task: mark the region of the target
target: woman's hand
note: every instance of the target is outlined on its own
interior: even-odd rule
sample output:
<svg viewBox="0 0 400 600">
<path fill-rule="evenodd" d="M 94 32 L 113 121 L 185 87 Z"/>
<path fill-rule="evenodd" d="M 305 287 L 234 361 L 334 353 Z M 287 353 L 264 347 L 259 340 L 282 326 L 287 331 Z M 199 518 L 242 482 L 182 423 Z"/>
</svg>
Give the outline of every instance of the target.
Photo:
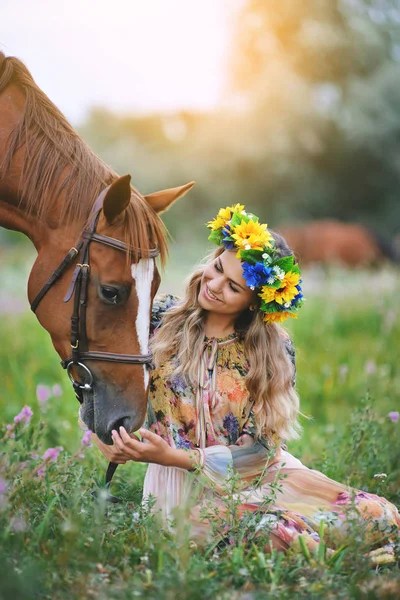
<svg viewBox="0 0 400 600">
<path fill-rule="evenodd" d="M 110 462 L 117 464 L 125 464 L 130 458 L 127 454 L 121 451 L 115 444 L 111 445 L 107 445 L 100 441 L 98 437 L 94 434 L 92 434 L 91 439 L 96 445 L 99 449 L 105 458 Z"/>
<path fill-rule="evenodd" d="M 240 446 L 249 447 L 254 445 L 254 439 L 251 435 L 247 434 L 242 434 L 238 439 L 236 443 L 236 445 Z"/>
<path fill-rule="evenodd" d="M 120 426 L 119 431 L 112 430 L 112 436 L 114 444 L 111 448 L 116 450 L 115 455 L 122 461 L 132 460 L 137 462 L 154 463 L 165 466 L 171 466 L 173 463 L 173 454 L 174 450 L 170 447 L 166 441 L 158 435 L 145 429 L 140 429 L 140 434 L 144 441 L 139 441 L 135 435 L 131 437 L 127 432 L 124 427 Z"/>
</svg>

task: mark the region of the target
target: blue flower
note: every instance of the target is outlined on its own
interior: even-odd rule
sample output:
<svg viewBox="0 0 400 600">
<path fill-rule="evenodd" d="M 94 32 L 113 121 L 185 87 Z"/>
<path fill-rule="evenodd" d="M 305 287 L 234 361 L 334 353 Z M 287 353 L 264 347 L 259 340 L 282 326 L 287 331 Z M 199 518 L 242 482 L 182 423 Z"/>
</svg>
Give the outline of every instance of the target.
<svg viewBox="0 0 400 600">
<path fill-rule="evenodd" d="M 229 250 L 233 249 L 235 248 L 235 244 L 234 240 L 226 239 L 231 237 L 231 230 L 229 225 L 226 225 L 222 230 L 223 240 L 222 238 L 222 243 L 225 248 Z"/>
<path fill-rule="evenodd" d="M 223 239 L 222 242 L 223 246 L 228 250 L 231 250 L 235 248 L 235 243 L 232 241 Z"/>
<path fill-rule="evenodd" d="M 273 274 L 272 268 L 264 265 L 262 262 L 258 262 L 254 265 L 246 262 L 242 263 L 243 275 L 246 281 L 246 285 L 249 287 L 259 287 L 267 283 L 268 278 L 272 276 Z"/>
<path fill-rule="evenodd" d="M 302 289 L 300 285 L 297 285 L 296 287 L 299 292 L 294 298 L 291 302 L 291 306 L 293 306 L 295 305 L 303 298 Z"/>
</svg>

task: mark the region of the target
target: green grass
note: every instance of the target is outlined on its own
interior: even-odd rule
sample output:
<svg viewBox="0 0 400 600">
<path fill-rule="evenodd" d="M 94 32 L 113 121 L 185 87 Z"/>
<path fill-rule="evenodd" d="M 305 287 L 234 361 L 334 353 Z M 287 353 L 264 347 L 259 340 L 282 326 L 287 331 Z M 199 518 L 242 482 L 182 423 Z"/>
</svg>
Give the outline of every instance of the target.
<svg viewBox="0 0 400 600">
<path fill-rule="evenodd" d="M 230 598 L 395 598 L 400 597 L 400 571 L 396 566 L 373 569 L 361 551 L 348 552 L 334 564 L 301 555 L 265 555 L 256 544 L 244 550 L 237 536 L 230 547 L 219 551 L 197 548 L 183 532 L 177 539 L 164 530 L 154 518 L 141 510 L 140 499 L 145 466 L 132 464 L 119 468 L 113 490 L 124 502 L 107 506 L 101 496 L 95 501 L 89 492 L 102 484 L 106 462 L 95 448 L 80 449 L 81 434 L 77 425 L 77 403 L 48 336 L 30 313 L 2 316 L 0 358 L 2 436 L 6 426 L 26 403 L 34 412 L 31 426 L 18 428 L 15 439 L 2 438 L 0 476 L 9 481 L 9 491 L 0 507 L 0 558 L 4 573 L 0 579 L 0 599 L 63 598 Z M 304 433 L 301 440 L 290 444 L 289 450 L 309 466 L 323 470 L 328 476 L 385 496 L 400 506 L 400 423 L 391 423 L 386 414 L 400 408 L 400 373 L 397 354 L 400 339 L 399 274 L 388 270 L 382 272 L 350 273 L 346 272 L 310 273 L 304 277 L 307 301 L 297 320 L 287 324 L 297 349 L 297 385 L 302 404 Z M 30 455 L 32 451 L 41 455 L 47 447 L 64 446 L 58 461 L 48 466 L 42 479 L 31 475 L 41 460 Z M 62 385 L 62 396 L 52 397 L 42 409 L 36 398 L 37 384 L 55 385 Z M 176 292 L 182 273 L 167 274 L 162 289 Z M 373 474 L 385 472 L 389 477 L 378 481 Z"/>
</svg>

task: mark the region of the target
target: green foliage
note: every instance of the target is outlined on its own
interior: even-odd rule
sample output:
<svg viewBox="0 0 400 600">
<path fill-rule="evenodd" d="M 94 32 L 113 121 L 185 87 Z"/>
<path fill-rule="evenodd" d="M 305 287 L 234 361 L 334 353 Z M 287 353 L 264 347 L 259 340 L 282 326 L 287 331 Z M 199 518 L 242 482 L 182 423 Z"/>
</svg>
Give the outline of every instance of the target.
<svg viewBox="0 0 400 600">
<path fill-rule="evenodd" d="M 77 405 L 48 337 L 30 313 L 2 319 L 2 344 L 0 348 L 0 374 L 3 386 L 0 402 L 3 417 L 0 438 L 25 403 L 34 411 L 30 426 L 15 425 L 15 439 L 6 435 L 1 442 L 0 476 L 7 481 L 6 501 L 0 506 L 0 557 L 3 567 L 0 583 L 0 598 L 52 597 L 56 600 L 73 597 L 122 599 L 129 598 L 242 598 L 248 594 L 255 598 L 355 598 L 398 597 L 400 586 L 400 570 L 395 566 L 373 570 L 357 538 L 331 555 L 327 552 L 326 525 L 322 523 L 323 537 L 315 552 L 305 549 L 299 554 L 285 554 L 267 550 L 268 529 L 256 536 L 257 518 L 249 514 L 245 528 L 239 519 L 236 492 L 237 478 L 232 474 L 226 499 L 226 514 L 208 514 L 216 535 L 229 525 L 229 543 L 220 545 L 211 542 L 202 549 L 188 537 L 185 518 L 179 520 L 179 536 L 172 536 L 140 503 L 145 466 L 131 463 L 118 469 L 112 492 L 123 500 L 120 505 L 110 505 L 101 491 L 106 463 L 95 447 L 82 450 L 77 422 Z M 398 274 L 390 271 L 357 273 L 340 271 L 314 277 L 305 273 L 308 300 L 297 320 L 287 323 L 297 351 L 297 384 L 304 414 L 314 417 L 305 421 L 302 439 L 289 445 L 289 450 L 310 467 L 319 469 L 334 479 L 385 497 L 399 505 L 399 424 L 386 417 L 389 411 L 398 410 L 400 395 L 400 376 L 395 351 L 400 334 L 398 305 L 399 283 Z M 37 384 L 53 385 L 62 384 L 62 396 L 52 395 L 44 405 L 36 397 Z M 42 476 L 37 475 L 47 447 L 64 446 L 56 462 L 47 462 Z M 280 486 L 279 478 L 265 502 L 272 502 Z M 90 492 L 98 491 L 96 500 Z"/>
</svg>

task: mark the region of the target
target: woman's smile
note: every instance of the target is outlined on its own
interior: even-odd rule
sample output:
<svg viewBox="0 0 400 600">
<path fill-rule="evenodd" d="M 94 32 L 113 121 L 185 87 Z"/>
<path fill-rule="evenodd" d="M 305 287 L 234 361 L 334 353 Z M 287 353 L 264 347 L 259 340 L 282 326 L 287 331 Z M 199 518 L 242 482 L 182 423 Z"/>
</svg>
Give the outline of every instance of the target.
<svg viewBox="0 0 400 600">
<path fill-rule="evenodd" d="M 216 296 L 213 293 L 210 289 L 207 283 L 205 283 L 204 286 L 204 294 L 207 299 L 208 300 L 214 302 L 221 302 L 221 300 Z"/>
</svg>

